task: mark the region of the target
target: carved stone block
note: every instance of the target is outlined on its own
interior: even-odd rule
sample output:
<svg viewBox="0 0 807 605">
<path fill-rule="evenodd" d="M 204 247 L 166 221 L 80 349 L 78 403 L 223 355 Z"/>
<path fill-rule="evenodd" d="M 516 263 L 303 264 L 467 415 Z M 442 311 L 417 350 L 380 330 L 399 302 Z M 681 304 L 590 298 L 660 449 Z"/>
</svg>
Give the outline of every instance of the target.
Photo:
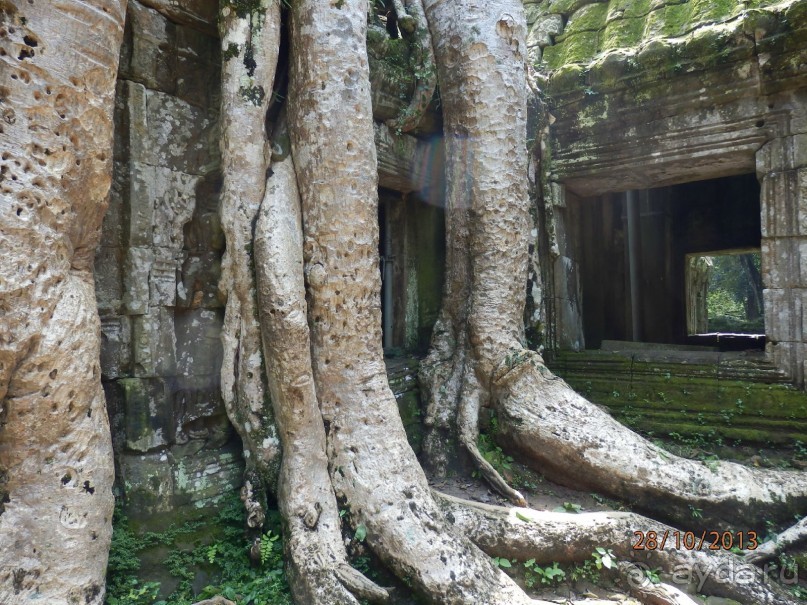
<svg viewBox="0 0 807 605">
<path fill-rule="evenodd" d="M 129 318 L 125 316 L 101 316 L 101 353 L 100 357 L 102 377 L 106 379 L 116 378 L 127 375 L 131 372 L 131 324 Z"/>
<path fill-rule="evenodd" d="M 218 284 L 221 272 L 221 255 L 217 252 L 207 252 L 200 254 L 188 255 L 182 265 L 180 279 L 176 285 L 177 294 L 176 299 L 176 306 L 180 308 L 218 308 L 222 307 L 218 292 Z"/>
<path fill-rule="evenodd" d="M 159 378 L 124 378 L 117 381 L 124 389 L 125 418 L 124 423 L 127 449 L 140 452 L 147 452 L 169 445 L 173 440 L 173 409 L 167 396 L 166 382 Z"/>
<path fill-rule="evenodd" d="M 130 315 L 142 315 L 147 313 L 149 309 L 150 292 L 149 285 L 149 277 L 154 259 L 154 253 L 150 248 L 132 247 L 127 250 L 123 271 L 123 301 L 125 312 Z"/>
<path fill-rule="evenodd" d="M 151 246 L 153 242 L 154 208 L 156 171 L 156 167 L 134 160 L 130 165 L 130 179 L 128 193 L 128 221 L 125 236 L 127 245 L 132 246 Z"/>
<path fill-rule="evenodd" d="M 798 235 L 800 219 L 798 213 L 800 202 L 799 198 L 807 195 L 807 190 L 800 190 L 798 171 L 791 170 L 785 172 L 769 174 L 762 178 L 761 193 L 761 231 L 763 238 Z M 806 200 L 800 204 L 807 205 Z"/>
<path fill-rule="evenodd" d="M 127 114 L 130 155 L 133 161 L 166 168 L 190 174 L 200 174 L 208 171 L 218 163 L 217 134 L 213 119 L 207 112 L 173 96 L 146 88 L 140 84 L 128 82 L 124 89 Z"/>
<path fill-rule="evenodd" d="M 169 250 L 160 250 L 152 265 L 149 276 L 150 306 L 157 306 L 174 307 L 176 300 L 176 296 L 178 269 L 178 261 L 176 258 L 176 254 L 172 254 Z"/>
<path fill-rule="evenodd" d="M 177 363 L 178 374 L 186 377 L 195 376 L 215 376 L 217 381 L 222 361 L 222 348 L 220 336 L 223 322 L 223 312 L 207 309 L 198 309 L 184 312 L 178 312 L 174 318 L 176 331 Z"/>
<path fill-rule="evenodd" d="M 800 342 L 803 338 L 802 322 L 803 302 L 802 289 L 772 289 L 765 288 L 763 292 L 766 334 L 773 343 L 784 342 Z"/>
<path fill-rule="evenodd" d="M 786 288 L 800 285 L 801 280 L 799 256 L 800 256 L 799 238 L 783 237 L 779 238 L 763 238 L 761 245 L 761 272 L 764 284 L 770 288 Z"/>
<path fill-rule="evenodd" d="M 152 240 L 155 245 L 178 250 L 182 249 L 184 240 L 183 229 L 185 224 L 190 221 L 193 215 L 196 203 L 195 191 L 201 177 L 178 172 L 164 168 L 156 168 L 153 192 L 153 207 Z"/>
<path fill-rule="evenodd" d="M 132 318 L 133 332 L 133 350 L 134 372 L 136 376 L 144 377 L 171 376 L 176 375 L 176 348 L 174 330 L 174 319 L 172 310 L 164 307 L 150 309 L 148 315 L 140 315 Z"/>
<path fill-rule="evenodd" d="M 124 253 L 122 249 L 118 247 L 101 246 L 96 250 L 95 259 L 95 269 L 94 273 L 97 305 L 100 313 L 120 313 L 122 309 L 123 289 L 123 265 Z"/>
</svg>

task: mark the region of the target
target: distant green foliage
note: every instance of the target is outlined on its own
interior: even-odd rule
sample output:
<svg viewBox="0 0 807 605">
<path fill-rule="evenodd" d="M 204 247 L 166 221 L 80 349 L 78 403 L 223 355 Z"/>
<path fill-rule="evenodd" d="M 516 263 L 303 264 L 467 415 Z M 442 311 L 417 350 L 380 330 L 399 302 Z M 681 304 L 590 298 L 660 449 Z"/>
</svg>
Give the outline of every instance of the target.
<svg viewBox="0 0 807 605">
<path fill-rule="evenodd" d="M 760 253 L 753 254 L 728 254 L 711 257 L 713 262 L 708 289 L 707 304 L 709 323 L 709 331 L 720 332 L 751 333 L 764 333 L 764 325 L 762 303 L 762 287 L 760 275 Z"/>
<path fill-rule="evenodd" d="M 262 536 L 260 548 L 261 558 L 260 565 L 254 565 L 249 558 L 250 543 L 245 535 L 243 505 L 237 497 L 233 497 L 212 520 L 189 522 L 162 532 L 148 532 L 138 536 L 131 528 L 129 522 L 117 509 L 114 521 L 114 530 L 107 577 L 107 605 L 190 605 L 200 600 L 220 595 L 241 605 L 291 605 L 292 601 L 283 568 L 283 549 L 279 534 L 270 529 Z M 140 555 L 144 550 L 157 545 L 168 546 L 169 550 L 163 561 L 166 570 L 180 581 L 176 589 L 168 598 L 159 601 L 160 583 L 139 579 Z M 213 581 L 198 593 L 192 588 L 199 569 L 204 569 Z M 177 547 L 177 540 L 194 538 L 189 548 Z"/>
</svg>

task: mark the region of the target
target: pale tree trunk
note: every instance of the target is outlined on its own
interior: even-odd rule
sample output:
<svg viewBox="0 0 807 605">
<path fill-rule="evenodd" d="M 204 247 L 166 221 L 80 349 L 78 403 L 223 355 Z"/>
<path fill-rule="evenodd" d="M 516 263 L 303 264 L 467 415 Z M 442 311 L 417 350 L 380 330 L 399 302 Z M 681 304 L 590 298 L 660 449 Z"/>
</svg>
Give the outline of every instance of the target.
<svg viewBox="0 0 807 605">
<path fill-rule="evenodd" d="M 596 490 L 687 525 L 693 525 L 693 509 L 703 524 L 719 528 L 731 523 L 759 523 L 762 512 L 782 517 L 807 505 L 807 477 L 799 472 L 757 470 L 723 462 L 711 467 L 673 456 L 640 437 L 578 395 L 567 384 L 550 373 L 537 353 L 527 350 L 523 343 L 523 315 L 528 257 L 529 203 L 526 186 L 526 94 L 522 7 L 514 0 L 496 2 L 427 0 L 426 7 L 435 47 L 444 113 L 447 159 L 447 217 L 448 251 L 444 307 L 435 334 L 435 345 L 424 367 L 423 381 L 431 398 L 426 419 L 431 426 L 427 454 L 446 451 L 447 436 L 456 435 L 493 485 L 517 504 L 524 501 L 477 455 L 476 444 L 479 407 L 490 406 L 498 415 L 501 444 L 553 480 L 579 488 Z M 498 54 L 480 40 L 486 31 L 495 31 L 501 41 Z M 436 468 L 445 465 L 437 456 Z"/>
<path fill-rule="evenodd" d="M 266 112 L 271 100 L 280 42 L 280 0 L 262 0 L 251 10 L 240 8 L 245 4 L 222 0 L 220 27 L 222 50 L 221 155 L 224 178 L 220 204 L 220 212 L 226 243 L 220 287 L 227 299 L 222 337 L 224 355 L 221 374 L 221 390 L 228 416 L 242 439 L 247 470 L 242 496 L 248 511 L 248 523 L 251 528 L 260 529 L 264 522 L 267 490 L 274 490 L 280 461 L 280 448 L 267 386 L 256 297 L 253 250 L 253 230 L 263 196 L 267 172 L 271 159 L 271 147 L 265 129 Z"/>
<path fill-rule="evenodd" d="M 408 444 L 394 398 L 387 383 L 381 347 L 380 320 L 376 165 L 365 40 L 367 0 L 328 1 L 302 0 L 292 4 L 292 38 L 289 107 L 290 132 L 303 209 L 305 270 L 310 304 L 308 312 L 311 329 L 313 367 L 317 393 L 326 430 L 331 480 L 338 499 L 344 499 L 354 525 L 366 529 L 366 542 L 389 567 L 436 603 L 530 604 L 525 594 L 466 539 L 451 530 L 431 497 L 426 479 Z"/>
<path fill-rule="evenodd" d="M 376 587 L 349 566 L 342 538 L 339 512 L 329 476 L 325 432 L 317 400 L 312 372 L 310 339 L 306 313 L 301 216 L 294 164 L 290 156 L 273 165 L 258 219 L 255 236 L 255 255 L 263 346 L 269 373 L 269 386 L 283 450 L 278 489 L 278 505 L 285 521 L 285 545 L 290 584 L 297 602 L 312 605 L 358 604 L 354 595 L 378 601 L 387 599 L 387 592 Z"/>
<path fill-rule="evenodd" d="M 104 579 L 111 535 L 113 464 L 109 426 L 100 378 L 100 328 L 94 292 L 93 261 L 111 180 L 114 93 L 126 0 L 67 0 L 57 3 L 14 0 L 0 3 L 0 251 L 0 517 L 0 603 L 101 604 L 104 598 Z"/>
</svg>

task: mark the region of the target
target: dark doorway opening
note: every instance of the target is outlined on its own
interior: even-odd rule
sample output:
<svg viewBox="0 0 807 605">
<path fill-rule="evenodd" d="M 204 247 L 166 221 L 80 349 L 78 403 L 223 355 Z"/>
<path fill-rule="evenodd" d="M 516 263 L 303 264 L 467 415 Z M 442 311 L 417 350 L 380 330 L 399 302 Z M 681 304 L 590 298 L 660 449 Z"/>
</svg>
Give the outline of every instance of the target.
<svg viewBox="0 0 807 605">
<path fill-rule="evenodd" d="M 382 337 L 385 354 L 389 357 L 424 353 L 430 344 L 432 329 L 439 313 L 444 277 L 445 251 L 445 224 L 443 207 L 425 202 L 414 193 L 406 194 L 382 188 L 379 192 L 379 248 L 381 284 Z"/>
<path fill-rule="evenodd" d="M 764 347 L 764 338 L 757 336 L 739 336 L 728 338 L 729 332 L 693 330 L 688 289 L 693 290 L 691 259 L 707 257 L 718 258 L 726 254 L 740 252 L 759 252 L 761 238 L 760 215 L 760 187 L 755 175 L 749 174 L 659 188 L 610 194 L 595 198 L 569 201 L 574 219 L 582 296 L 583 329 L 587 348 L 599 348 L 604 340 L 668 344 L 716 344 L 733 348 Z"/>
</svg>

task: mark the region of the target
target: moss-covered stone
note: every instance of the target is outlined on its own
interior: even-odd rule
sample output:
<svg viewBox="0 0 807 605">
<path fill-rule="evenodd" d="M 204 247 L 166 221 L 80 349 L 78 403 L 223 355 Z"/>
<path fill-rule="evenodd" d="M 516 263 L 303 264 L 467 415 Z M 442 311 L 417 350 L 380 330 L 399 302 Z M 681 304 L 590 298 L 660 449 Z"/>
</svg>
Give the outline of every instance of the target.
<svg viewBox="0 0 807 605">
<path fill-rule="evenodd" d="M 608 21 L 623 19 L 643 18 L 652 10 L 653 0 L 611 0 L 608 5 Z"/>
<path fill-rule="evenodd" d="M 661 8 L 650 13 L 647 18 L 646 33 L 646 38 L 661 37 L 679 37 L 684 35 L 690 31 L 692 27 L 692 8 L 691 4 L 687 3 L 686 4 L 668 5 Z"/>
<path fill-rule="evenodd" d="M 785 47 L 802 52 L 803 43 L 798 35 L 807 19 L 807 2 L 777 3 L 769 0 L 618 0 L 591 3 L 580 0 L 558 0 L 533 5 L 548 13 L 561 14 L 568 20 L 564 32 L 555 38 L 555 44 L 543 49 L 543 67 L 554 79 L 565 66 L 575 64 L 586 65 L 609 53 L 618 52 L 623 60 L 638 62 L 646 72 L 680 74 L 683 64 L 680 55 L 691 56 L 690 69 L 702 69 L 737 61 L 756 52 L 769 52 L 766 46 L 777 52 L 786 52 Z M 795 59 L 793 64 L 782 62 L 781 69 L 789 76 L 795 69 Z M 568 74 L 563 74 L 563 78 L 568 82 Z M 568 90 L 564 84 L 559 89 Z"/>
<path fill-rule="evenodd" d="M 644 362 L 627 355 L 593 351 L 582 353 L 560 353 L 550 366 L 582 395 L 611 409 L 614 415 L 633 427 L 659 434 L 703 435 L 712 434 L 726 440 L 739 440 L 750 443 L 772 443 L 787 444 L 807 438 L 807 400 L 803 392 L 787 384 L 761 382 L 766 370 L 765 364 L 733 362 L 729 365 L 702 363 Z"/>
<path fill-rule="evenodd" d="M 596 31 L 586 31 L 571 35 L 565 35 L 562 45 L 551 46 L 544 49 L 544 59 L 548 66 L 553 69 L 557 69 L 562 66 L 577 64 L 585 64 L 591 61 L 598 53 L 600 32 Z"/>
<path fill-rule="evenodd" d="M 693 22 L 701 23 L 705 23 L 710 21 L 719 22 L 725 21 L 740 14 L 745 8 L 745 4 L 736 0 L 689 0 L 692 7 Z"/>
<path fill-rule="evenodd" d="M 553 76 L 546 84 L 546 91 L 549 96 L 559 96 L 567 94 L 571 92 L 581 91 L 581 86 L 585 85 L 587 69 L 581 65 L 572 64 L 570 65 L 563 65 L 554 72 Z M 549 53 L 556 47 L 549 47 L 545 49 L 544 58 L 549 63 L 552 59 L 546 55 L 555 53 Z"/>
<path fill-rule="evenodd" d="M 549 0 L 543 4 L 545 4 L 547 13 L 570 15 L 586 5 L 597 3 L 607 3 L 607 0 Z"/>
<path fill-rule="evenodd" d="M 611 20 L 606 25 L 603 36 L 601 50 L 606 51 L 633 47 L 638 45 L 644 36 L 645 22 L 644 18 L 630 18 L 625 17 Z"/>
<path fill-rule="evenodd" d="M 557 39 L 564 39 L 569 36 L 585 32 L 597 32 L 605 28 L 609 5 L 606 3 L 598 3 L 584 6 L 572 14 L 568 20 L 564 34 Z"/>
</svg>

